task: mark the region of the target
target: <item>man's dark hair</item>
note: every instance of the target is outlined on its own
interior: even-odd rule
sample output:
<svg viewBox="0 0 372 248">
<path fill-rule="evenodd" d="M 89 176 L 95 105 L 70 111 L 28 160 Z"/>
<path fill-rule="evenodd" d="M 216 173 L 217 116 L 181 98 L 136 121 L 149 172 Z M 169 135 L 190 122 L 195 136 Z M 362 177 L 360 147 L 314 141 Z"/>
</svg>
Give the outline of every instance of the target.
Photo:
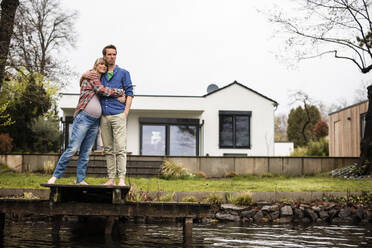
<svg viewBox="0 0 372 248">
<path fill-rule="evenodd" d="M 111 44 L 112 45 L 108 45 L 103 48 L 102 53 L 104 57 L 106 54 L 106 49 L 115 49 L 116 52 L 117 50 L 115 46 Z"/>
</svg>

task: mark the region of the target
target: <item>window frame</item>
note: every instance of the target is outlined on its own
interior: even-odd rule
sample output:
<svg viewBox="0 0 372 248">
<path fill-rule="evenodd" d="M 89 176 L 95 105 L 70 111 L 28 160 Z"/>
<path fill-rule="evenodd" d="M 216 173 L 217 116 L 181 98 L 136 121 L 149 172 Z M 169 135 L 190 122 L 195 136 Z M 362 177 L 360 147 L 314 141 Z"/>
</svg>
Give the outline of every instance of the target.
<svg viewBox="0 0 372 248">
<path fill-rule="evenodd" d="M 140 155 L 143 155 L 143 143 L 142 142 L 143 138 L 143 134 L 142 130 L 144 125 L 154 125 L 165 126 L 165 136 L 166 134 L 165 141 L 165 154 L 163 155 L 148 155 L 150 156 L 169 156 L 170 150 L 170 126 L 181 126 L 185 125 L 194 126 L 196 127 L 196 140 L 195 155 L 178 155 L 181 156 L 199 156 L 199 136 L 200 128 L 199 119 L 195 119 L 173 118 L 149 118 L 141 117 L 143 118 L 139 118 L 140 138 Z M 177 155 L 171 155 L 174 156 L 179 156 Z"/>
<path fill-rule="evenodd" d="M 219 111 L 219 148 L 228 149 L 250 149 L 252 144 L 251 143 L 251 121 L 252 111 Z M 237 146 L 236 143 L 236 116 L 244 116 L 248 117 L 248 146 Z M 222 137 L 221 133 L 222 123 L 222 116 L 231 116 L 233 124 L 232 122 L 233 129 L 232 133 L 233 139 L 233 144 L 232 146 L 222 145 Z"/>
</svg>

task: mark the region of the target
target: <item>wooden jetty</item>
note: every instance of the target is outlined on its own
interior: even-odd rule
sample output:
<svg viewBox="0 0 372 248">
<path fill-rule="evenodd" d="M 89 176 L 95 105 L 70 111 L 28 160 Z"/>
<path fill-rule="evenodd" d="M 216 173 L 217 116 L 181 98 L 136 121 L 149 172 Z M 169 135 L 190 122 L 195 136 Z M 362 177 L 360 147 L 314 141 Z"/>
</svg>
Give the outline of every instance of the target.
<svg viewBox="0 0 372 248">
<path fill-rule="evenodd" d="M 175 218 L 183 218 L 183 236 L 185 244 L 191 244 L 192 236 L 192 227 L 193 219 L 210 217 L 214 217 L 214 211 L 210 204 L 190 203 L 173 203 L 151 202 L 125 202 L 125 196 L 131 188 L 127 186 L 80 185 L 43 184 L 42 186 L 50 188 L 50 195 L 49 200 L 9 199 L 0 199 L 0 235 L 2 235 L 6 216 L 23 216 L 29 214 L 44 216 L 50 216 L 52 220 L 52 230 L 54 234 L 58 234 L 59 232 L 63 216 L 77 216 L 81 217 L 98 216 L 106 217 L 105 234 L 111 234 L 115 222 L 120 217 L 142 217 Z"/>
</svg>

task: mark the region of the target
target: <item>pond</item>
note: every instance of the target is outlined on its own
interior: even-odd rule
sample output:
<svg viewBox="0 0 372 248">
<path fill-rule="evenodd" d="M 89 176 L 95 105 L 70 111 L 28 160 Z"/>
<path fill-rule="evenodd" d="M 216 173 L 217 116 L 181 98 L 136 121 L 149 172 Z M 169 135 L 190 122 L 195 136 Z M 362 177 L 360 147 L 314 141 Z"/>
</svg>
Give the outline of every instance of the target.
<svg viewBox="0 0 372 248">
<path fill-rule="evenodd" d="M 72 247 L 76 248 L 115 247 L 183 247 L 182 225 L 178 223 L 155 223 L 149 224 L 129 222 L 120 223 L 118 232 L 106 237 L 102 233 L 98 224 L 91 223 L 82 225 L 71 221 L 63 223 L 58 236 L 52 235 L 52 228 L 51 223 L 44 221 L 22 221 L 14 222 L 6 221 L 4 234 L 0 241 L 0 247 L 9 248 L 42 247 Z M 316 248 L 325 247 L 372 247 L 372 226 L 328 225 L 312 225 L 308 226 L 298 225 L 265 225 L 218 223 L 198 224 L 194 223 L 193 228 L 192 247 L 265 247 L 269 248 L 278 247 L 312 247 Z"/>
</svg>

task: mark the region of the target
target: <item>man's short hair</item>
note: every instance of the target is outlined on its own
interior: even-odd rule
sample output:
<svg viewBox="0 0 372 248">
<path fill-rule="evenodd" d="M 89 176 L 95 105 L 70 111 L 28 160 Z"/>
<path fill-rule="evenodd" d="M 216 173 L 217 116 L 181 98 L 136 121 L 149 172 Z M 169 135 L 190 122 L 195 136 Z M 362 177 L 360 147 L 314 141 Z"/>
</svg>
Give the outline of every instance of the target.
<svg viewBox="0 0 372 248">
<path fill-rule="evenodd" d="M 106 49 L 115 49 L 116 52 L 117 50 L 115 46 L 111 44 L 112 45 L 108 45 L 103 48 L 102 53 L 104 57 L 106 54 Z"/>
</svg>

